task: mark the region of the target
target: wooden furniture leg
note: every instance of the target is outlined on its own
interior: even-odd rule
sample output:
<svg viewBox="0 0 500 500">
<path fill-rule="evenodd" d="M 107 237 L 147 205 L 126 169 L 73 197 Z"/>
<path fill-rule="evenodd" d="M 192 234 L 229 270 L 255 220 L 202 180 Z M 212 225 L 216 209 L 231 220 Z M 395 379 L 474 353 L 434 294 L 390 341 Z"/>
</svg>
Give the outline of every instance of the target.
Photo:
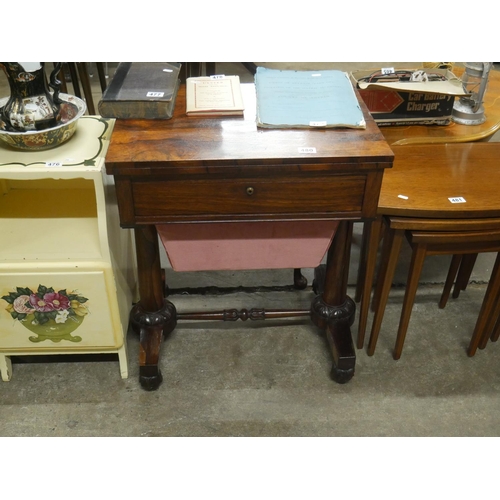
<svg viewBox="0 0 500 500">
<path fill-rule="evenodd" d="M 499 277 L 500 271 L 500 254 L 498 254 L 495 263 L 492 273 L 485 295 L 470 343 L 467 352 L 468 356 L 474 356 L 475 353 L 480 342 L 486 346 L 487 338 L 482 342 L 482 337 L 488 337 L 485 333 L 486 325 L 491 316 L 490 316 L 495 305 L 495 300 L 500 291 L 500 281 Z"/>
<path fill-rule="evenodd" d="M 478 347 L 481 349 L 484 349 L 490 339 L 495 342 L 497 341 L 500 333 L 500 324 L 499 320 L 500 316 L 500 307 L 499 296 L 497 295 L 494 299 L 494 306 L 487 323 L 484 331 L 482 334 L 480 342 Z"/>
<path fill-rule="evenodd" d="M 80 88 L 78 76 L 75 64 L 73 63 L 66 63 L 67 68 L 68 67 L 71 78 L 71 82 L 73 87 L 74 95 L 77 97 L 82 98 L 82 94 Z"/>
<path fill-rule="evenodd" d="M 473 253 L 475 254 L 464 255 L 461 262 L 460 267 L 455 285 L 452 296 L 454 298 L 458 298 L 460 291 L 465 290 L 469 282 L 472 271 L 474 266 L 477 259 L 478 253 Z"/>
<path fill-rule="evenodd" d="M 490 338 L 492 342 L 497 342 L 500 336 L 500 295 L 498 295 L 495 299 L 496 303 L 493 317 L 494 325 Z"/>
<path fill-rule="evenodd" d="M 361 300 L 365 283 L 365 276 L 367 264 L 367 260 L 369 253 L 369 240 L 371 232 L 371 228 L 372 222 L 367 220 L 363 225 L 362 237 L 361 244 L 359 262 L 356 282 L 355 295 L 354 300 L 357 304 Z"/>
<path fill-rule="evenodd" d="M 0 375 L 2 380 L 6 382 L 11 380 L 12 375 L 12 364 L 10 356 L 7 356 L 3 354 L 0 354 Z"/>
<path fill-rule="evenodd" d="M 475 327 L 471 341 L 468 348 L 467 354 L 472 357 L 475 353 L 478 346 L 481 350 L 485 348 L 490 337 L 496 337 L 496 327 L 500 306 L 499 302 L 500 292 L 500 252 L 496 259 L 479 314 Z"/>
<path fill-rule="evenodd" d="M 364 345 L 366 326 L 370 301 L 375 271 L 381 229 L 383 220 L 382 217 L 379 217 L 372 222 L 365 223 L 363 230 L 363 241 L 362 246 L 366 248 L 365 252 L 365 266 L 359 266 L 365 268 L 360 277 L 358 274 L 358 281 L 362 282 L 363 286 L 360 293 L 361 299 L 358 327 L 357 348 L 361 349 Z"/>
<path fill-rule="evenodd" d="M 84 94 L 89 115 L 95 115 L 96 113 L 92 95 L 92 91 L 87 67 L 85 62 L 77 62 L 76 64 L 78 72 L 83 89 Z"/>
<path fill-rule="evenodd" d="M 426 246 L 417 244 L 413 249 L 410 267 L 405 292 L 400 320 L 396 342 L 393 354 L 393 358 L 396 360 L 400 359 L 406 335 L 419 281 L 426 254 Z"/>
<path fill-rule="evenodd" d="M 241 63 L 253 76 L 254 74 L 255 76 L 257 67 L 255 63 L 251 62 L 243 62 Z"/>
<path fill-rule="evenodd" d="M 140 341 L 139 363 L 140 367 L 140 383 L 145 390 L 154 390 L 158 388 L 162 381 L 161 373 L 158 364 L 162 338 L 172 331 L 176 325 L 176 311 L 174 305 L 163 297 L 163 287 L 159 253 L 158 238 L 155 226 L 148 225 L 135 228 L 135 237 L 137 253 L 138 274 L 140 301 L 131 311 L 131 321 L 135 331 L 139 333 Z"/>
<path fill-rule="evenodd" d="M 500 336 L 500 318 L 497 314 L 496 319 L 496 321 L 495 326 L 492 333 L 491 337 L 491 341 L 494 342 L 498 341 L 498 339 Z M 499 298 L 497 296 L 497 305 L 498 303 Z"/>
<path fill-rule="evenodd" d="M 214 62 L 206 62 L 205 65 L 205 72 L 207 76 L 210 76 L 216 74 L 216 63 Z"/>
<path fill-rule="evenodd" d="M 453 292 L 452 297 L 457 299 L 461 291 L 465 290 L 469 282 L 472 271 L 478 255 L 478 253 L 465 255 L 457 254 L 453 255 L 443 291 L 439 303 L 439 308 L 444 308 L 448 300 L 452 287 L 453 287 Z M 455 286 L 452 285 L 455 281 Z"/>
<path fill-rule="evenodd" d="M 124 343 L 122 347 L 118 350 L 119 366 L 120 370 L 120 374 L 123 379 L 128 378 L 128 369 L 127 348 L 126 343 Z"/>
<path fill-rule="evenodd" d="M 306 288 L 307 286 L 307 278 L 306 278 L 302 275 L 301 268 L 296 268 L 295 267 L 293 276 L 294 286 L 295 288 L 301 290 Z"/>
<path fill-rule="evenodd" d="M 347 294 L 347 281 L 352 232 L 352 222 L 346 221 L 341 221 L 328 252 L 323 293 L 316 296 L 311 305 L 311 319 L 318 327 L 326 331 L 326 335 L 333 357 L 333 364 L 331 374 L 332 379 L 339 383 L 346 383 L 353 377 L 356 357 L 351 335 L 350 328 L 354 320 L 355 306 L 354 302 Z"/>
<path fill-rule="evenodd" d="M 65 64 L 63 64 L 58 74 L 58 78 L 60 82 L 60 91 L 64 93 L 68 93 L 66 81 L 65 72 Z M 54 67 L 56 66 L 56 63 L 53 63 Z"/>
<path fill-rule="evenodd" d="M 371 234 L 371 225 L 373 221 L 364 222 L 360 255 L 360 264 L 358 268 L 355 296 L 355 302 L 359 302 L 361 300 L 365 281 L 365 276 L 368 256 L 369 240 L 369 236 Z M 379 240 L 376 245 L 372 242 L 372 250 L 373 248 L 378 255 L 378 250 L 380 243 L 384 236 L 385 226 L 382 222 L 384 217 L 378 216 L 380 219 L 379 233 L 378 238 Z M 372 304 L 372 310 L 374 310 L 373 303 Z"/>
<path fill-rule="evenodd" d="M 344 245 L 343 267 L 344 273 L 343 272 L 342 290 L 340 294 L 344 299 L 346 296 L 348 283 L 350 258 L 352 246 L 353 226 L 353 222 L 346 221 L 346 233 Z"/>
<path fill-rule="evenodd" d="M 389 223 L 384 222 L 385 219 L 382 216 L 382 223 L 380 228 L 379 241 L 380 246 L 380 240 L 384 242 L 382 246 L 381 257 L 379 267 L 379 271 L 376 277 L 374 273 L 375 279 L 375 287 L 373 292 L 373 296 L 370 308 L 372 312 L 375 312 L 380 298 L 380 294 L 381 288 L 377 287 L 379 276 L 384 272 L 387 267 L 388 262 L 384 255 L 388 255 L 389 249 L 385 247 L 385 237 L 391 231 Z"/>
<path fill-rule="evenodd" d="M 381 259 L 381 264 L 376 287 L 374 301 L 376 296 L 376 306 L 368 348 L 368 355 L 371 356 L 374 354 L 387 301 L 391 287 L 404 235 L 404 230 L 400 229 L 395 230 L 389 229 L 384 238 L 384 242 Z"/>
<path fill-rule="evenodd" d="M 64 73 L 64 69 L 67 68 L 71 76 L 71 80 L 74 94 L 77 97 L 82 98 L 82 93 L 80 87 L 80 83 L 81 83 L 86 104 L 89 115 L 96 115 L 96 110 L 93 98 L 91 85 L 87 65 L 87 63 L 77 62 L 64 63 L 58 77 L 61 82 L 61 91 L 68 94 L 68 88 Z M 96 63 L 100 85 L 102 91 L 106 90 L 106 80 L 104 70 L 103 63 Z"/>
<path fill-rule="evenodd" d="M 464 256 L 459 254 L 455 254 L 452 258 L 443 290 L 438 306 L 439 308 L 443 309 L 446 305 L 454 282 L 460 267 L 462 261 Z"/>
<path fill-rule="evenodd" d="M 101 62 L 96 62 L 96 66 L 98 74 L 99 81 L 102 93 L 106 90 L 107 86 L 104 64 Z"/>
<path fill-rule="evenodd" d="M 202 70 L 202 62 L 183 62 L 181 66 L 180 77 L 181 83 L 185 83 L 187 78 L 192 77 L 197 77 L 202 76 L 203 71 Z"/>
</svg>

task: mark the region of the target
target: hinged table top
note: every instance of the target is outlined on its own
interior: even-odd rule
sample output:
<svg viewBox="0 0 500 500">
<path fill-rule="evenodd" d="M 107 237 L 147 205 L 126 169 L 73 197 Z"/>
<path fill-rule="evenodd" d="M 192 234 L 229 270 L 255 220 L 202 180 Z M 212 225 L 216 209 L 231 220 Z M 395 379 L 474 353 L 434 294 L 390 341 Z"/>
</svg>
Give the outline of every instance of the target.
<svg viewBox="0 0 500 500">
<path fill-rule="evenodd" d="M 186 97 L 184 84 L 179 90 L 173 119 L 167 120 L 117 120 L 106 160 L 108 174 L 122 174 L 126 175 L 145 174 L 144 170 L 172 167 L 208 167 L 230 165 L 316 165 L 318 169 L 331 168 L 334 163 L 351 164 L 353 169 L 363 169 L 368 162 L 371 168 L 386 168 L 392 164 L 393 154 L 376 124 L 360 99 L 367 126 L 364 130 L 343 128 L 333 129 L 261 129 L 256 126 L 256 103 L 255 88 L 253 84 L 242 84 L 242 92 L 245 105 L 245 116 L 207 117 L 186 117 Z"/>
</svg>

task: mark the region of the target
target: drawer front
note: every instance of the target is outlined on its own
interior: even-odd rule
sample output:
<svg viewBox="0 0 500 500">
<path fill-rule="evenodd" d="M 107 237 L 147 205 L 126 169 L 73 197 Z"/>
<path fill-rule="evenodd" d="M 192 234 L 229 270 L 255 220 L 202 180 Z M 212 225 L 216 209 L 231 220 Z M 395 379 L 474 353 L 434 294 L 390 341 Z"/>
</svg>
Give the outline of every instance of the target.
<svg viewBox="0 0 500 500">
<path fill-rule="evenodd" d="M 75 271 L 70 269 L 63 271 L 29 270 L 0 273 L 0 350 L 13 352 L 17 350 L 42 352 L 46 351 L 68 353 L 100 347 L 120 347 L 123 343 L 123 333 L 119 327 L 115 304 L 109 301 L 110 278 L 106 270 L 86 271 Z"/>
<path fill-rule="evenodd" d="M 228 215 L 301 214 L 325 214 L 339 212 L 358 212 L 362 209 L 366 180 L 365 176 L 338 176 L 329 178 L 301 178 L 281 180 L 271 179 L 237 179 L 173 181 L 154 182 L 150 181 L 133 183 L 132 188 L 136 217 L 177 217 L 201 215 L 212 216 Z"/>
</svg>

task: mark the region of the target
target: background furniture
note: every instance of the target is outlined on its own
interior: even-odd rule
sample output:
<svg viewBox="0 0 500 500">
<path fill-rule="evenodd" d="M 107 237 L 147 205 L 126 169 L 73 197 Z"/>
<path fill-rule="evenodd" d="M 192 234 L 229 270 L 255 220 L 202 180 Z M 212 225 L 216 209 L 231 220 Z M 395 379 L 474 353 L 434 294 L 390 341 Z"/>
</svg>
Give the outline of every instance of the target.
<svg viewBox="0 0 500 500">
<path fill-rule="evenodd" d="M 116 201 L 112 179 L 104 173 L 104 161 L 114 121 L 92 116 L 80 118 L 75 135 L 67 142 L 56 148 L 44 151 L 21 152 L 0 145 L 0 233 L 2 237 L 0 248 L 0 364 L 1 379 L 8 381 L 12 374 L 11 355 L 118 353 L 121 377 L 127 378 L 126 334 L 135 283 L 134 250 L 131 232 L 119 229 Z"/>
<path fill-rule="evenodd" d="M 448 274 L 445 283 L 439 305 L 440 308 L 444 308 L 450 295 L 451 289 L 453 286 L 453 291 L 452 298 L 458 298 L 460 292 L 466 289 L 475 263 L 477 259 L 477 254 L 467 254 L 465 255 L 458 254 L 453 255 Z"/>
<path fill-rule="evenodd" d="M 402 239 L 405 235 L 412 248 L 412 257 L 409 269 L 399 326 L 393 356 L 395 360 L 400 358 L 421 273 L 425 258 L 429 255 L 453 254 L 476 252 L 490 252 L 500 250 L 500 219 L 496 219 L 490 223 L 489 220 L 469 220 L 465 231 L 463 221 L 459 220 L 452 224 L 447 220 L 428 221 L 386 217 L 389 228 L 384 237 L 384 250 L 381 256 L 381 267 L 378 278 L 374 301 L 375 312 L 368 349 L 368 354 L 373 356 L 375 349 L 382 319 L 393 278 Z M 424 227 L 429 227 L 427 231 L 410 230 L 400 228 L 416 227 L 420 224 Z M 477 345 L 475 335 L 471 340 L 471 346 Z M 476 351 L 469 347 L 469 355 L 473 355 Z M 485 226 L 490 229 L 478 230 Z"/>
<path fill-rule="evenodd" d="M 426 144 L 463 143 L 489 140 L 494 134 L 500 130 L 500 71 L 492 70 L 489 76 L 488 87 L 485 97 L 484 105 L 486 120 L 483 124 L 470 126 L 454 123 L 444 126 L 413 125 L 409 126 L 384 126 L 380 129 L 390 146 L 400 146 Z M 364 282 L 367 245 L 371 223 L 366 221 L 363 225 L 363 234 L 355 297 L 356 302 L 360 301 Z M 458 297 L 459 292 L 467 284 L 474 262 L 474 255 L 464 256 L 464 265 L 460 267 L 460 273 L 457 279 L 457 283 L 453 293 L 453 297 Z M 456 66 L 451 71 L 460 78 L 463 73 L 464 68 Z M 362 315 L 360 329 L 365 330 L 364 319 Z"/>
<path fill-rule="evenodd" d="M 498 253 L 494 265 L 492 272 L 475 327 L 469 348 L 470 355 L 474 354 L 477 348 L 484 349 L 490 339 L 495 343 L 500 336 L 500 253 Z"/>
<path fill-rule="evenodd" d="M 486 120 L 483 124 L 477 125 L 463 125 L 454 122 L 446 126 L 428 126 L 424 125 L 396 126 L 381 127 L 381 130 L 388 143 L 392 146 L 412 145 L 423 144 L 436 144 L 470 142 L 487 140 L 500 129 L 500 71 L 492 70 L 489 75 L 488 86 L 484 99 L 484 105 Z M 460 78 L 465 68 L 455 67 L 451 70 L 456 76 Z"/>
<path fill-rule="evenodd" d="M 193 316 L 177 314 L 174 304 L 164 299 L 159 258 L 157 224 L 189 224 L 196 235 L 196 224 L 235 223 L 240 222 L 289 224 L 291 228 L 301 221 L 341 221 L 328 251 L 324 291 L 314 299 L 310 311 L 225 310 L 210 314 L 203 313 L 195 317 L 231 320 L 310 315 L 314 323 L 326 332 L 333 358 L 332 376 L 339 382 L 347 382 L 354 374 L 355 354 L 349 328 L 353 321 L 354 305 L 346 293 L 352 221 L 374 217 L 383 170 L 392 165 L 393 154 L 364 105 L 362 107 L 367 124 L 366 130 L 352 129 L 333 130 L 279 129 L 257 130 L 255 118 L 256 103 L 254 84 L 242 84 L 245 117 L 192 118 L 185 115 L 185 86 L 180 87 L 173 119 L 164 121 L 117 120 L 107 158 L 106 171 L 115 177 L 121 225 L 135 229 L 139 277 L 140 301 L 132 313 L 133 322 L 140 333 L 140 382 L 146 390 L 156 389 L 162 381 L 158 363 L 162 337 L 175 329 L 176 320 Z M 316 152 L 301 152 L 301 148 L 315 148 Z"/>
<path fill-rule="evenodd" d="M 87 107 L 87 115 L 96 115 L 96 108 L 93 97 L 89 72 L 88 63 L 84 62 L 64 62 L 58 78 L 61 82 L 61 91 L 65 93 L 69 93 L 85 100 Z M 96 66 L 100 87 L 102 93 L 106 89 L 107 85 L 104 63 L 97 61 Z M 68 92 L 68 83 L 70 82 L 74 92 Z M 69 77 L 68 82 L 66 76 Z"/>
<path fill-rule="evenodd" d="M 497 188 L 500 183 L 498 160 L 500 156 L 500 144 L 478 142 L 469 144 L 404 146 L 393 147 L 395 154 L 394 167 L 384 175 L 379 203 L 377 220 L 367 228 L 367 246 L 365 274 L 362 291 L 358 337 L 358 348 L 363 347 L 368 307 L 380 237 L 380 231 L 383 217 L 387 221 L 388 227 L 382 252 L 380 278 L 374 298 L 374 306 L 377 312 L 373 322 L 368 354 L 373 354 L 400 247 L 405 231 L 414 231 L 407 233 L 415 247 L 407 285 L 407 295 L 400 325 L 399 343 L 395 353 L 396 358 L 400 355 L 412 302 L 418 281 L 418 275 L 426 253 L 425 246 L 431 242 L 434 246 L 428 252 L 473 254 L 482 251 L 496 251 L 497 239 L 496 231 L 500 229 L 500 203 Z M 474 343 L 478 340 L 474 337 L 467 354 L 474 355 Z M 456 203 L 458 197 L 464 200 Z"/>
<path fill-rule="evenodd" d="M 381 127 L 381 131 L 388 142 L 392 146 L 403 146 L 424 144 L 464 143 L 489 140 L 500 128 L 500 72 L 493 70 L 490 74 L 484 104 L 486 120 L 483 124 L 470 126 L 454 123 L 447 126 L 429 126 L 421 125 Z M 452 285 L 457 269 L 460 269 L 453 293 L 454 298 L 458 297 L 460 290 L 465 289 L 477 256 L 471 254 L 463 256 L 459 255 L 452 262 L 441 300 L 440 307 L 444 307 L 449 293 L 448 288 Z M 371 221 L 363 224 L 363 233 L 355 297 L 356 302 L 360 302 L 364 289 L 371 289 L 371 284 L 366 286 L 366 266 L 374 267 L 376 261 L 367 262 L 371 259 L 376 259 L 378 253 L 368 253 L 368 242 L 372 236 L 372 231 L 380 231 L 381 226 L 372 226 Z M 362 303 L 358 331 L 357 347 L 362 349 L 364 341 L 364 332 L 366 328 L 367 310 L 368 305 Z M 459 77 L 463 74 L 464 68 L 455 67 L 451 70 Z M 430 157 L 423 155 L 422 162 L 428 162 Z M 395 147 L 396 154 L 403 150 Z"/>
</svg>

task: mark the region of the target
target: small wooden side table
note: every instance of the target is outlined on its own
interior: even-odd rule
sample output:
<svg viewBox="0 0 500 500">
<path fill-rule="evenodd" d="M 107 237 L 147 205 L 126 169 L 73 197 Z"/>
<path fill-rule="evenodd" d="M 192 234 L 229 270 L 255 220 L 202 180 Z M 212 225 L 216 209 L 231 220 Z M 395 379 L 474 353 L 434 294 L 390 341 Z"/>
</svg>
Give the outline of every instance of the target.
<svg viewBox="0 0 500 500">
<path fill-rule="evenodd" d="M 361 103 L 367 124 L 366 130 L 338 129 L 257 129 L 256 124 L 256 100 L 254 84 L 242 84 L 245 117 L 186 117 L 185 85 L 180 87 L 175 110 L 172 120 L 117 120 L 107 157 L 106 170 L 115 177 L 121 225 L 125 228 L 134 228 L 138 263 L 140 301 L 132 312 L 132 321 L 140 335 L 140 382 L 147 391 L 157 389 L 162 380 L 158 362 L 163 337 L 175 328 L 177 320 L 189 318 L 232 320 L 260 319 L 301 315 L 310 316 L 315 325 L 325 330 L 333 359 L 332 377 L 338 382 L 347 382 L 354 375 L 355 355 L 350 330 L 354 317 L 354 303 L 346 294 L 352 222 L 374 218 L 384 169 L 392 167 L 393 154 L 365 106 Z M 182 312 L 178 314 L 173 303 L 165 299 L 160 266 L 157 225 L 190 224 L 195 234 L 199 224 L 233 224 L 281 222 L 293 226 L 300 222 L 317 221 L 340 221 L 329 249 L 323 290 L 313 301 L 309 311 L 226 310 L 212 314 L 191 315 Z"/>
<path fill-rule="evenodd" d="M 119 229 L 116 200 L 112 178 L 104 174 L 104 161 L 114 123 L 96 116 L 80 118 L 75 135 L 66 143 L 47 151 L 23 152 L 0 146 L 0 231 L 2 237 L 0 248 L 0 371 L 3 381 L 9 381 L 12 375 L 11 356 L 24 355 L 118 353 L 121 377 L 127 378 L 126 334 L 135 281 L 135 255 L 131 232 Z"/>
</svg>

